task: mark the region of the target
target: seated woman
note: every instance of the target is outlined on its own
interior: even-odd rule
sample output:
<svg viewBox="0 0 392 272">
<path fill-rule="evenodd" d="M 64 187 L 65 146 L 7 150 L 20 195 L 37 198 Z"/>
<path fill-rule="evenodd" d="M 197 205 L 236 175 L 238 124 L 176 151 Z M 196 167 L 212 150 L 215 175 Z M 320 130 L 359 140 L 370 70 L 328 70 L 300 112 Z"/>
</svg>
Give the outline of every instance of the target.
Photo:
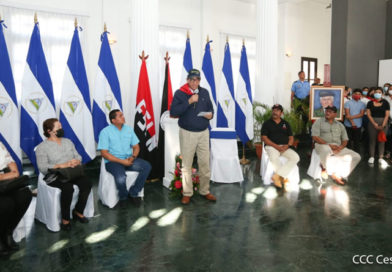
<svg viewBox="0 0 392 272">
<path fill-rule="evenodd" d="M 37 146 L 36 152 L 37 164 L 40 172 L 45 175 L 47 174 L 49 169 L 76 167 L 81 164 L 81 157 L 76 150 L 74 144 L 69 139 L 63 138 L 64 134 L 61 124 L 58 120 L 59 119 L 51 118 L 44 121 L 43 126 L 44 135 L 48 138 Z M 91 189 L 92 185 L 89 179 L 85 176 L 81 176 L 68 182 L 64 183 L 57 179 L 46 183 L 50 186 L 58 188 L 61 190 L 61 195 L 60 199 L 62 220 L 61 227 L 64 230 L 71 230 L 70 217 L 70 208 L 74 192 L 73 185 L 77 185 L 79 188 L 79 198 L 74 210 L 72 212 L 74 220 L 75 219 L 82 223 L 88 223 L 88 219 L 83 214 Z"/>
<path fill-rule="evenodd" d="M 0 194 L 0 255 L 6 255 L 10 253 L 14 250 L 18 250 L 20 248 L 13 239 L 12 235 L 14 230 L 24 215 L 29 206 L 32 199 L 32 194 L 28 187 L 25 187 L 9 193 Z M 4 180 L 16 178 L 20 175 L 16 164 L 7 150 L 0 141 L 0 183 Z"/>
</svg>

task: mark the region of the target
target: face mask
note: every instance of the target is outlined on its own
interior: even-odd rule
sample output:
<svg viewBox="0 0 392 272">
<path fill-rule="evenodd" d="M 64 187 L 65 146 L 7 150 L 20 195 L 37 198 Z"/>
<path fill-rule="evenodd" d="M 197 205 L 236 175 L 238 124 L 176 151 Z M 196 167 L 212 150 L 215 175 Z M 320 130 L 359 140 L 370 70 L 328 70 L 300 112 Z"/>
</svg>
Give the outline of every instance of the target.
<svg viewBox="0 0 392 272">
<path fill-rule="evenodd" d="M 63 137 L 64 135 L 64 130 L 62 129 L 58 129 L 56 132 L 56 136 L 59 138 Z"/>
<path fill-rule="evenodd" d="M 375 93 L 374 96 L 374 98 L 378 100 L 379 99 L 383 96 L 379 93 Z"/>
<path fill-rule="evenodd" d="M 385 87 L 384 88 L 384 92 L 388 91 L 389 86 L 388 88 L 387 86 Z"/>
<path fill-rule="evenodd" d="M 362 94 L 365 96 L 367 96 L 368 92 L 367 91 L 363 91 Z"/>
<path fill-rule="evenodd" d="M 353 94 L 353 96 L 352 96 L 355 101 L 356 99 L 356 101 L 360 100 L 361 96 L 360 94 Z"/>
<path fill-rule="evenodd" d="M 392 90 L 390 90 L 388 91 L 389 95 L 392 95 Z"/>
</svg>

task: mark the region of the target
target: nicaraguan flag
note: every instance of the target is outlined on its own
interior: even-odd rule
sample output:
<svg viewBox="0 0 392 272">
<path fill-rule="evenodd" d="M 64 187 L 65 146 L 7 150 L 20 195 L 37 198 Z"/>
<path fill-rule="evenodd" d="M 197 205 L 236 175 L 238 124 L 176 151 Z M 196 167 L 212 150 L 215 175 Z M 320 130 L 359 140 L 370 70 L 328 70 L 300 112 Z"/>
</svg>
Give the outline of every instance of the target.
<svg viewBox="0 0 392 272">
<path fill-rule="evenodd" d="M 96 154 L 93 130 L 92 116 L 91 111 L 91 103 L 86 71 L 79 38 L 79 33 L 77 27 L 75 27 L 74 34 L 72 39 L 70 53 L 68 59 L 64 77 L 62 95 L 61 94 L 60 121 L 65 132 L 65 136 L 73 142 L 78 152 L 82 157 L 82 162 L 85 163 L 95 158 Z"/>
<path fill-rule="evenodd" d="M 27 58 L 27 63 L 22 81 L 21 110 L 21 147 L 37 170 L 35 153 L 34 150 L 37 145 L 42 142 L 44 137 L 42 125 L 45 120 L 49 118 L 56 118 L 55 103 L 52 84 L 40 37 L 40 33 L 38 23 L 35 23 L 30 41 Z"/>
<path fill-rule="evenodd" d="M 106 30 L 101 37 L 102 40 L 98 64 L 98 68 L 95 85 L 93 108 L 93 120 L 95 141 L 98 142 L 98 137 L 101 130 L 110 124 L 108 116 L 109 112 L 114 109 L 118 109 L 122 110 L 122 103 L 120 87 L 112 54 L 107 36 L 108 32 Z"/>
<path fill-rule="evenodd" d="M 254 134 L 253 129 L 253 117 L 252 98 L 247 57 L 245 45 L 243 45 L 241 52 L 240 67 L 240 71 L 237 86 L 236 97 L 235 124 L 236 132 L 238 136 L 244 144 L 253 138 Z"/>
<path fill-rule="evenodd" d="M 229 44 L 230 43 L 226 42 L 225 49 L 224 60 L 220 85 L 218 96 L 217 126 L 218 127 L 227 127 L 235 129 L 235 112 L 234 91 L 232 71 L 231 56 L 230 51 Z"/>
<path fill-rule="evenodd" d="M 19 113 L 14 81 L 12 70 L 6 43 L 3 31 L 3 27 L 4 25 L 2 20 L 0 20 L 0 142 L 2 142 L 18 166 L 19 173 L 22 173 L 22 171 L 20 141 L 20 126 Z"/>
<path fill-rule="evenodd" d="M 215 83 L 213 66 L 210 47 L 210 43 L 213 41 L 208 41 L 205 47 L 205 51 L 202 64 L 202 70 L 201 83 L 200 85 L 208 90 L 214 110 L 214 115 L 213 119 L 210 120 L 210 127 L 215 129 L 217 118 L 216 119 L 217 114 L 216 101 L 217 103 L 216 92 L 216 88 Z"/>
<path fill-rule="evenodd" d="M 190 39 L 188 35 L 186 42 L 186 45 L 184 54 L 183 59 L 183 66 L 181 78 L 180 86 L 184 85 L 187 81 L 186 79 L 189 71 L 192 69 L 193 69 L 192 58 L 191 50 Z"/>
</svg>

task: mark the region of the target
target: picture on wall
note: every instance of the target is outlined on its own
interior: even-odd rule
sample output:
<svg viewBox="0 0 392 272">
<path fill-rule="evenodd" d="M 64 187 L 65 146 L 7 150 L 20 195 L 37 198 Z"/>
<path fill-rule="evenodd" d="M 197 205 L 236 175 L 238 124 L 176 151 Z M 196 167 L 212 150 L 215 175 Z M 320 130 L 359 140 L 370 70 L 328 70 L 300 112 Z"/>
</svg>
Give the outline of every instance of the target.
<svg viewBox="0 0 392 272">
<path fill-rule="evenodd" d="M 315 120 L 325 116 L 325 108 L 329 106 L 335 106 L 337 109 L 337 113 L 336 120 L 343 120 L 344 102 L 343 98 L 344 90 L 344 86 L 333 86 L 329 87 L 317 86 L 312 86 L 310 93 L 310 119 Z"/>
</svg>

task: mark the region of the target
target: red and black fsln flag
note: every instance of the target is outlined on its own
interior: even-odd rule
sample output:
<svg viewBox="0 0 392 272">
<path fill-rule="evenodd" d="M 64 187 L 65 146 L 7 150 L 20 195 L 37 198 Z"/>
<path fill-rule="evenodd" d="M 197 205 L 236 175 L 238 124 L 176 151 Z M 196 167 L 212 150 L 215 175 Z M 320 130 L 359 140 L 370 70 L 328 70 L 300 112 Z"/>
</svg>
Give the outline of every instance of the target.
<svg viewBox="0 0 392 272">
<path fill-rule="evenodd" d="M 162 116 L 165 115 L 169 116 L 170 114 L 170 110 L 173 97 L 172 87 L 171 83 L 169 63 L 168 61 L 168 57 L 166 57 L 165 76 L 162 99 L 161 108 L 161 112 L 160 116 L 162 121 Z M 159 163 L 160 161 L 158 168 L 159 177 L 164 177 L 165 173 L 164 171 L 165 169 L 165 133 L 161 126 L 159 126 L 159 134 L 158 151 Z"/>
<path fill-rule="evenodd" d="M 149 179 L 153 179 L 160 178 L 158 172 L 159 167 L 158 164 L 159 163 L 157 143 L 157 136 L 155 128 L 155 124 L 152 100 L 146 64 L 145 59 L 142 59 L 141 69 L 140 70 L 137 94 L 136 103 L 136 111 L 134 125 L 134 129 L 135 133 L 139 139 L 140 152 L 139 157 L 150 162 L 152 169 L 150 174 Z"/>
</svg>

